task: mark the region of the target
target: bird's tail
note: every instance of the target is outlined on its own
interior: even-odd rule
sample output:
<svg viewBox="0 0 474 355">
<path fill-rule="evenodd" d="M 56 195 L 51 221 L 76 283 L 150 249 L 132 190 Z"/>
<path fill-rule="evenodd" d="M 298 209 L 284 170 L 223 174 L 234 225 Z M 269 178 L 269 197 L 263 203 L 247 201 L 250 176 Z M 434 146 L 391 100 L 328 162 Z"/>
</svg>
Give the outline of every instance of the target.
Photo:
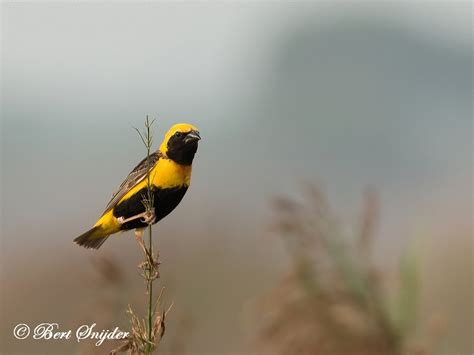
<svg viewBox="0 0 474 355">
<path fill-rule="evenodd" d="M 110 235 L 100 226 L 95 226 L 91 229 L 78 237 L 74 239 L 74 242 L 83 247 L 88 248 L 98 249 L 106 240 Z"/>
</svg>

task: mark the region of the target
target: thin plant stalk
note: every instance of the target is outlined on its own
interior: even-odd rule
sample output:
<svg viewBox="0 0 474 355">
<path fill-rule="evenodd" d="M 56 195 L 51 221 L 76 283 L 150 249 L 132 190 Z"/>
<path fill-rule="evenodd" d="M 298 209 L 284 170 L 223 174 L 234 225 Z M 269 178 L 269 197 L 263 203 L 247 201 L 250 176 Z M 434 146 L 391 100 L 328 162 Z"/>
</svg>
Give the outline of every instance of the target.
<svg viewBox="0 0 474 355">
<path fill-rule="evenodd" d="M 151 354 L 153 351 L 152 339 L 154 310 L 153 309 L 153 281 L 158 277 L 157 270 L 157 263 L 155 260 L 153 253 L 152 230 L 152 222 L 149 222 L 148 229 L 148 245 L 145 245 L 145 250 L 144 250 L 146 259 L 144 263 L 144 275 L 147 285 L 148 300 L 147 315 L 147 338 L 148 342 L 146 348 L 146 354 Z M 147 114 L 145 121 L 145 132 L 144 136 L 137 128 L 136 130 L 140 136 L 147 150 L 147 164 L 148 168 L 147 177 L 147 196 L 144 198 L 143 203 L 147 213 L 151 214 L 154 208 L 150 173 L 151 162 L 150 157 L 153 141 L 151 131 L 151 127 L 155 121 L 149 119 Z"/>
<path fill-rule="evenodd" d="M 147 147 L 147 164 L 148 168 L 147 179 L 147 196 L 149 202 L 147 206 L 149 210 L 146 212 L 150 212 L 153 207 L 153 201 L 151 188 L 150 175 L 150 154 L 152 143 L 152 139 L 150 131 L 150 127 L 153 122 L 150 123 L 149 119 L 147 114 L 145 123 L 146 129 Z M 153 279 L 147 279 L 148 301 L 148 339 L 151 340 L 152 334 L 153 310 L 152 312 L 153 294 Z M 149 255 L 153 255 L 152 230 L 152 225 L 151 222 L 148 226 L 148 234 L 149 240 L 148 247 Z M 149 352 L 151 355 L 151 345 L 149 345 Z"/>
<path fill-rule="evenodd" d="M 129 304 L 127 312 L 130 316 L 131 328 L 130 334 L 126 341 L 121 344 L 120 347 L 110 352 L 111 355 L 126 351 L 132 355 L 151 355 L 154 351 L 164 335 L 165 329 L 165 319 L 172 306 L 165 311 L 161 311 L 161 301 L 164 288 L 160 292 L 156 301 L 157 302 L 153 302 L 153 282 L 160 277 L 159 271 L 158 250 L 154 255 L 153 248 L 153 235 L 152 231 L 154 203 L 153 198 L 153 188 L 151 182 L 153 178 L 150 176 L 152 168 L 151 150 L 153 145 L 153 140 L 151 130 L 154 120 L 150 120 L 146 115 L 145 124 L 145 131 L 142 133 L 139 129 L 135 128 L 147 150 L 147 174 L 146 178 L 147 184 L 147 190 L 143 197 L 142 202 L 147 216 L 148 242 L 144 242 L 141 237 L 137 240 L 144 254 L 145 260 L 138 265 L 146 284 L 147 300 L 147 314 L 146 319 L 140 319 L 133 311 Z"/>
</svg>

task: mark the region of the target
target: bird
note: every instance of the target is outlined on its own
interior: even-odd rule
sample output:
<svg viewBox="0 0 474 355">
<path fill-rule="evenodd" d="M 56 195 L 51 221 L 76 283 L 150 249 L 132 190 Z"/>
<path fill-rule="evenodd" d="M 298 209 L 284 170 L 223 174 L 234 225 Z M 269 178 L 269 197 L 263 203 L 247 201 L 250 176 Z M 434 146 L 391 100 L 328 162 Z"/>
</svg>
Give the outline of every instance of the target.
<svg viewBox="0 0 474 355">
<path fill-rule="evenodd" d="M 74 239 L 75 243 L 86 248 L 99 249 L 110 235 L 123 231 L 135 229 L 135 236 L 139 242 L 143 231 L 149 224 L 156 223 L 165 217 L 175 209 L 181 201 L 190 185 L 193 160 L 198 148 L 198 142 L 201 138 L 199 131 L 195 126 L 187 123 L 180 123 L 172 126 L 166 134 L 158 150 L 146 157 L 130 172 L 109 201 L 103 213 L 91 229 Z M 151 197 L 152 209 L 146 209 L 144 201 Z M 148 182 L 151 187 L 151 196 L 148 196 Z"/>
</svg>

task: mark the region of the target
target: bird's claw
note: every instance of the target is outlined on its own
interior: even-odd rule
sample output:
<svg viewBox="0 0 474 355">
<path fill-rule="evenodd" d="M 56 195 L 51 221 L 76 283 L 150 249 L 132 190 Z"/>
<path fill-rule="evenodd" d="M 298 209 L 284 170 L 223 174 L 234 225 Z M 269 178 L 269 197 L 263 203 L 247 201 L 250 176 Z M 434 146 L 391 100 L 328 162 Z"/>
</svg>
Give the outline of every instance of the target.
<svg viewBox="0 0 474 355">
<path fill-rule="evenodd" d="M 156 216 L 154 211 L 152 210 L 150 210 L 145 212 L 143 218 L 140 219 L 141 222 L 148 224 L 152 224 L 155 222 Z"/>
</svg>

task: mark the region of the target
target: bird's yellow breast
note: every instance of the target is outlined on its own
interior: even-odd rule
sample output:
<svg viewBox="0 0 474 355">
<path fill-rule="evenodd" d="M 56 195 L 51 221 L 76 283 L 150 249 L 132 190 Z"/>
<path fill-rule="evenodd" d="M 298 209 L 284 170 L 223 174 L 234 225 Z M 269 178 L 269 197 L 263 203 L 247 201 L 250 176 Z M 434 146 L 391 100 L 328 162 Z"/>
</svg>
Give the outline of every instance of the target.
<svg viewBox="0 0 474 355">
<path fill-rule="evenodd" d="M 187 166 L 180 165 L 169 159 L 160 158 L 154 167 L 150 172 L 150 179 L 151 185 L 161 188 L 161 189 L 178 187 L 183 186 L 190 186 L 192 167 L 191 165 Z M 123 201 L 126 200 L 135 194 L 143 188 L 147 186 L 148 182 L 146 177 L 144 179 L 124 195 L 118 204 Z"/>
</svg>

